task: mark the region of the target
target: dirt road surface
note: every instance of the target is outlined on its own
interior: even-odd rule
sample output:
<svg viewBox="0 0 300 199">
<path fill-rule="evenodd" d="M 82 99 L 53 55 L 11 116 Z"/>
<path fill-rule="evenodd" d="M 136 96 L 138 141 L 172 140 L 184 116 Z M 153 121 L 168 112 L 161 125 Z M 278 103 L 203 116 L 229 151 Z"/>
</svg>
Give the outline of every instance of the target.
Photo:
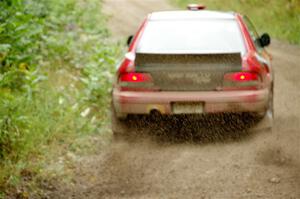
<svg viewBox="0 0 300 199">
<path fill-rule="evenodd" d="M 72 185 L 59 187 L 57 192 L 53 193 L 52 198 L 190 198 L 235 199 L 233 198 L 300 199 L 300 71 L 300 48 L 274 41 L 269 50 L 273 56 L 273 66 L 276 72 L 275 91 L 275 118 L 273 132 L 265 130 L 248 133 L 238 139 L 227 139 L 223 141 L 218 140 L 205 142 L 180 142 L 162 141 L 150 139 L 124 140 L 114 140 L 110 146 L 96 155 L 85 157 L 78 164 L 76 170 L 76 176 Z M 174 9 L 167 1 L 159 0 L 104 0 L 104 10 L 110 17 L 109 24 L 115 40 L 125 41 L 127 36 L 134 33 L 146 14 L 153 11 Z M 171 131 L 175 132 L 179 129 L 171 127 Z"/>
</svg>

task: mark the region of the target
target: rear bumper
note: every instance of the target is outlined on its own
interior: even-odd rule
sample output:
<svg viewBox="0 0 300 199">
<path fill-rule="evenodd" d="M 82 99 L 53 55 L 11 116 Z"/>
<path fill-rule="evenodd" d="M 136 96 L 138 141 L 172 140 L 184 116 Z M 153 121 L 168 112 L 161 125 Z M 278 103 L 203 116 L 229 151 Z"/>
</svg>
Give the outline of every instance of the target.
<svg viewBox="0 0 300 199">
<path fill-rule="evenodd" d="M 242 91 L 212 91 L 190 92 L 172 92 L 168 91 L 152 92 L 121 91 L 115 88 L 113 91 L 113 101 L 117 115 L 120 117 L 129 114 L 149 114 L 153 110 L 157 110 L 163 114 L 174 114 L 172 110 L 172 104 L 175 102 L 199 102 L 203 103 L 203 113 L 236 112 L 261 112 L 266 111 L 268 105 L 269 89 Z"/>
</svg>

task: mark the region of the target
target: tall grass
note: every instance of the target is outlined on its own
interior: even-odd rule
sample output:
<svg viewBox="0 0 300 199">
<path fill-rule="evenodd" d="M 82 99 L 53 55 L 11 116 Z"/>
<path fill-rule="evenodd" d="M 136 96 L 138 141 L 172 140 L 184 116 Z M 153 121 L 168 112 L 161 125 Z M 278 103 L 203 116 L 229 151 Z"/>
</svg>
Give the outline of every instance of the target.
<svg viewBox="0 0 300 199">
<path fill-rule="evenodd" d="M 44 0 L 39 1 L 31 0 L 6 0 L 0 2 L 0 130 L 0 198 L 12 191 L 22 180 L 26 175 L 38 175 L 43 169 L 43 165 L 48 157 L 54 157 L 69 150 L 76 150 L 76 147 L 80 147 L 76 140 L 95 134 L 104 133 L 101 129 L 107 123 L 107 108 L 109 104 L 109 94 L 115 62 L 115 58 L 118 53 L 118 47 L 108 41 L 109 34 L 105 25 L 105 19 L 101 11 L 101 1 L 97 0 L 82 1 L 78 0 L 54 0 L 50 1 Z"/>
<path fill-rule="evenodd" d="M 278 39 L 287 41 L 294 44 L 300 44 L 300 0 L 226 0 L 222 1 L 218 0 L 170 0 L 174 3 L 184 8 L 188 3 L 197 3 L 206 5 L 208 9 L 217 10 L 232 11 L 236 11 L 249 16 L 257 27 L 260 32 L 267 32 L 271 34 L 271 36 Z"/>
</svg>

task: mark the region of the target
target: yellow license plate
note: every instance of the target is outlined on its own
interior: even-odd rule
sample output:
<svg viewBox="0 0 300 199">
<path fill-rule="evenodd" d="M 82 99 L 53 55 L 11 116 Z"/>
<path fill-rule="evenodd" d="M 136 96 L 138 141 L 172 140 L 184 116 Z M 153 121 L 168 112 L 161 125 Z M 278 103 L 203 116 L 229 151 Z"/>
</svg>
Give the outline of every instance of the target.
<svg viewBox="0 0 300 199">
<path fill-rule="evenodd" d="M 175 114 L 200 114 L 204 112 L 203 103 L 196 102 L 194 103 L 177 102 L 172 104 L 172 112 Z"/>
</svg>

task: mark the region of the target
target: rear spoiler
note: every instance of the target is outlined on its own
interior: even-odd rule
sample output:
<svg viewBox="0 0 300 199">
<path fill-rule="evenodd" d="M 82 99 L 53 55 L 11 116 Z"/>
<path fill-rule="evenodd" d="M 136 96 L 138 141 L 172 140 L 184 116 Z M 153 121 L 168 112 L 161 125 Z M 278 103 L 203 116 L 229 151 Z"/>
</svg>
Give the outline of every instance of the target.
<svg viewBox="0 0 300 199">
<path fill-rule="evenodd" d="M 156 67 L 182 67 L 195 67 L 195 66 L 208 69 L 213 68 L 220 68 L 218 67 L 226 68 L 234 70 L 241 70 L 242 64 L 241 53 L 211 54 L 160 54 L 140 53 L 136 53 L 135 64 L 138 71 L 151 67 L 152 69 Z"/>
<path fill-rule="evenodd" d="M 151 63 L 221 63 L 219 62 L 226 63 L 237 64 L 241 64 L 241 53 L 237 53 L 215 54 L 158 54 L 140 53 L 136 53 L 135 63 L 137 66 L 146 64 Z"/>
</svg>

